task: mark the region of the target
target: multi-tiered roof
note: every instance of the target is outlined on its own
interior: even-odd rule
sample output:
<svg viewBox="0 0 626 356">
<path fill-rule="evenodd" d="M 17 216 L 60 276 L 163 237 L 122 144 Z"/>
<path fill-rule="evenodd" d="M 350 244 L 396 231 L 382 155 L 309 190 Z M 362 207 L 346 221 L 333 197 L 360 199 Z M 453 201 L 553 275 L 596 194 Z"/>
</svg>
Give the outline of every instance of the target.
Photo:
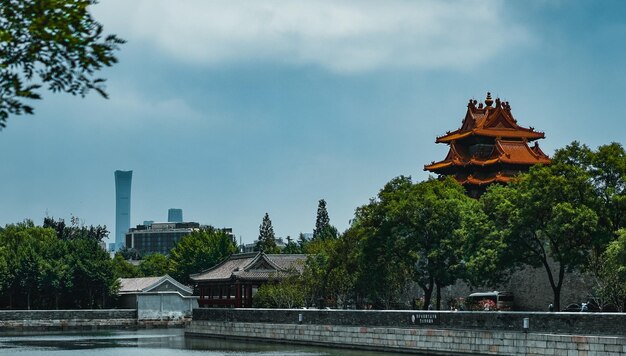
<svg viewBox="0 0 626 356">
<path fill-rule="evenodd" d="M 526 128 L 519 125 L 511 113 L 511 108 L 508 102 L 503 102 L 498 98 L 493 100 L 488 92 L 484 104 L 470 99 L 465 117 L 460 128 L 437 138 L 435 142 L 449 144 L 450 148 L 445 160 L 425 165 L 424 169 L 438 174 L 454 176 L 458 182 L 464 185 L 472 196 L 479 196 L 485 189 L 487 185 L 496 182 L 507 183 L 519 173 L 527 171 L 534 164 L 550 164 L 550 159 L 539 147 L 536 141 L 531 148 L 528 143 L 545 137 L 543 132 L 535 131 L 533 127 Z"/>
</svg>

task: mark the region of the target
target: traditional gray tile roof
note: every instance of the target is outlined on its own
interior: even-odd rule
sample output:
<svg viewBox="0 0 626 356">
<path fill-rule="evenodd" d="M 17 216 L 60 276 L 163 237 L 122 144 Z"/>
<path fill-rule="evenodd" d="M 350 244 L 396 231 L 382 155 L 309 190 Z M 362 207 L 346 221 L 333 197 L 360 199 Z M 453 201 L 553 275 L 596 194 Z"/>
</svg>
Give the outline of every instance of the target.
<svg viewBox="0 0 626 356">
<path fill-rule="evenodd" d="M 178 282 L 168 275 L 157 277 L 128 278 L 120 278 L 120 285 L 119 294 L 135 294 L 145 292 L 149 292 L 155 289 L 164 283 L 168 282 L 173 285 L 185 294 L 192 294 L 192 289 Z"/>
<path fill-rule="evenodd" d="M 265 254 L 261 252 L 255 252 L 251 253 L 234 254 L 221 263 L 200 273 L 189 276 L 194 282 L 202 282 L 240 280 L 251 280 L 266 281 L 271 278 L 282 278 L 295 273 L 302 273 L 306 256 L 302 254 Z"/>
</svg>

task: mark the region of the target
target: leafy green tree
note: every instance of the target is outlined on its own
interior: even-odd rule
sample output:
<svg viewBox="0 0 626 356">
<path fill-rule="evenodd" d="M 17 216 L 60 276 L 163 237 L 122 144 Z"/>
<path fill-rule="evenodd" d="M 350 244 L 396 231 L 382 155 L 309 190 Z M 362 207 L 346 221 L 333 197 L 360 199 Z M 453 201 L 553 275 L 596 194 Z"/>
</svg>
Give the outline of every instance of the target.
<svg viewBox="0 0 626 356">
<path fill-rule="evenodd" d="M 413 184 L 410 177 L 401 176 L 390 181 L 369 204 L 358 209 L 353 225 L 360 230 L 364 237 L 362 244 L 362 279 L 358 282 L 359 290 L 369 290 L 369 297 L 377 304 L 387 309 L 410 279 L 414 281 L 423 289 L 425 301 L 424 308 L 430 304 L 433 292 L 437 292 L 437 308 L 440 307 L 440 289 L 454 282 L 460 276 L 462 251 L 459 245 L 458 235 L 463 226 L 463 220 L 469 211 L 477 208 L 477 202 L 466 196 L 462 187 L 452 179 L 434 180 Z"/>
<path fill-rule="evenodd" d="M 104 35 L 102 26 L 91 15 L 89 6 L 96 4 L 97 0 L 59 0 L 49 1 L 27 0 L 3 0 L 0 5 L 0 128 L 5 127 L 8 115 L 32 114 L 34 109 L 23 100 L 41 99 L 38 89 L 45 85 L 53 92 L 64 92 L 84 97 L 90 90 L 94 90 L 102 96 L 107 97 L 103 84 L 105 80 L 94 76 L 96 72 L 117 62 L 114 53 L 124 41 L 114 35 Z"/>
<path fill-rule="evenodd" d="M 560 310 L 560 295 L 566 272 L 581 268 L 586 265 L 593 247 L 593 238 L 598 230 L 598 216 L 594 210 L 597 205 L 596 195 L 586 172 L 579 167 L 556 160 L 551 166 L 533 166 L 527 174 L 522 174 L 517 182 L 507 186 L 489 190 L 482 198 L 486 212 L 492 216 L 492 220 L 501 226 L 508 249 L 513 262 L 522 263 L 538 267 L 544 267 L 554 295 L 554 308 Z M 551 269 L 550 259 L 556 264 L 556 273 Z"/>
<path fill-rule="evenodd" d="M 112 265 L 113 273 L 116 278 L 135 278 L 141 275 L 138 268 L 134 265 L 129 262 L 125 259 L 123 254 L 119 252 L 116 252 L 112 260 Z"/>
<path fill-rule="evenodd" d="M 486 214 L 485 199 L 482 199 L 476 207 L 464 210 L 465 215 L 461 223 L 461 227 L 454 233 L 459 242 L 461 261 L 461 268 L 458 276 L 473 286 L 498 285 L 508 278 L 515 265 L 509 262 L 515 259 L 509 252 L 503 231 L 497 223 Z M 488 189 L 499 189 L 503 186 L 495 185 Z"/>
<path fill-rule="evenodd" d="M 78 217 L 72 216 L 70 220 L 70 225 L 67 225 L 63 219 L 56 220 L 52 217 L 45 217 L 43 223 L 43 228 L 50 228 L 54 230 L 58 239 L 63 240 L 80 239 L 78 238 L 91 239 L 97 241 L 101 241 L 109 235 L 106 225 L 88 226 L 83 225 Z"/>
<path fill-rule="evenodd" d="M 298 239 L 297 244 L 300 249 L 300 250 L 304 252 L 306 249 L 306 247 L 310 241 L 303 233 L 300 233 L 298 237 Z"/>
<path fill-rule="evenodd" d="M 1 244 L 6 250 L 7 265 L 9 273 L 5 278 L 7 278 L 7 288 L 4 294 L 8 297 L 9 307 L 24 307 L 28 309 L 39 304 L 38 299 L 42 281 L 42 274 L 44 267 L 44 251 L 46 247 L 53 243 L 55 238 L 53 231 L 35 226 L 29 219 L 21 223 L 8 225 L 0 233 Z"/>
<path fill-rule="evenodd" d="M 266 213 L 263 218 L 262 222 L 259 228 L 259 235 L 256 246 L 256 251 L 261 251 L 267 254 L 273 254 L 280 253 L 280 250 L 277 245 L 274 232 L 271 221 L 269 217 L 268 213 Z"/>
<path fill-rule="evenodd" d="M 97 238 L 78 235 L 82 231 L 89 231 L 89 228 L 71 227 L 78 231 L 58 230 L 36 226 L 28 220 L 21 223 L 8 225 L 0 231 L 0 268 L 4 268 L 2 261 L 6 261 L 7 272 L 0 280 L 3 285 L 0 289 L 0 302 L 12 308 L 90 308 L 107 306 L 116 293 L 116 285 L 109 256 L 101 247 Z M 71 238 L 59 237 L 58 231 L 68 232 Z"/>
<path fill-rule="evenodd" d="M 236 243 L 231 236 L 219 230 L 211 227 L 195 231 L 190 234 L 183 237 L 174 248 L 170 251 L 170 266 L 171 276 L 180 282 L 186 284 L 190 283 L 189 275 L 200 272 L 214 266 L 232 254 L 237 252 L 237 247 Z"/>
<path fill-rule="evenodd" d="M 618 232 L 618 238 L 610 243 L 601 257 L 599 263 L 597 277 L 597 285 L 596 289 L 599 294 L 606 303 L 615 305 L 621 313 L 625 311 L 626 297 L 626 229 L 620 229 Z"/>
<path fill-rule="evenodd" d="M 70 252 L 67 249 L 67 243 L 64 241 L 57 240 L 47 246 L 44 257 L 42 274 L 41 279 L 41 289 L 45 291 L 43 301 L 44 305 L 52 305 L 55 309 L 59 309 L 61 298 L 69 291 L 73 289 L 72 277 L 71 272 L 72 270 L 66 259 Z M 49 301 L 45 300 L 47 295 L 53 298 Z"/>
<path fill-rule="evenodd" d="M 155 253 L 143 257 L 139 266 L 139 274 L 143 277 L 162 276 L 169 273 L 169 261 L 166 255 Z"/>
<path fill-rule="evenodd" d="M 287 236 L 286 241 L 287 239 L 287 243 L 285 247 L 281 252 L 281 253 L 286 254 L 298 254 L 302 253 L 302 250 L 300 246 L 289 236 Z"/>
<path fill-rule="evenodd" d="M 299 308 L 304 306 L 304 289 L 302 286 L 302 282 L 298 275 L 293 275 L 280 281 L 276 280 L 271 280 L 259 287 L 257 294 L 253 297 L 253 306 L 259 308 Z"/>
<path fill-rule="evenodd" d="M 67 259 L 68 263 L 71 267 L 71 271 L 72 283 L 74 287 L 70 302 L 76 307 L 81 308 L 102 308 L 106 307 L 108 301 L 117 294 L 117 279 L 113 271 L 113 264 L 107 252 L 101 248 L 96 240 L 81 238 L 67 241 L 68 249 L 71 253 Z"/>
<path fill-rule="evenodd" d="M 125 246 L 121 249 L 116 252 L 120 254 L 121 254 L 124 260 L 139 260 L 142 258 L 141 257 L 138 250 L 133 248 L 129 248 Z"/>
</svg>

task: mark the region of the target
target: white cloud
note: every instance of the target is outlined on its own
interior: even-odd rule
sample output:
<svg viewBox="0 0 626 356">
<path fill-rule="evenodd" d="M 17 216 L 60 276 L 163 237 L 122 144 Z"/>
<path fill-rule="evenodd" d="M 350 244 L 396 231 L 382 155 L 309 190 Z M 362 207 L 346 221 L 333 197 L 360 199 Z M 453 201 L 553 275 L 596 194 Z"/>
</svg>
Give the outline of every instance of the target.
<svg viewBox="0 0 626 356">
<path fill-rule="evenodd" d="M 133 41 L 147 42 L 169 55 L 187 63 L 206 65 L 216 65 L 231 62 L 261 61 L 300 65 L 317 65 L 336 72 L 366 71 L 388 67 L 433 68 L 443 67 L 452 68 L 472 67 L 513 46 L 526 43 L 531 36 L 523 26 L 508 19 L 501 2 L 496 0 L 437 1 L 433 0 L 413 1 L 270 1 L 138 0 L 134 1 L 106 0 L 94 7 L 95 16 L 104 23 L 107 29 Z"/>
</svg>

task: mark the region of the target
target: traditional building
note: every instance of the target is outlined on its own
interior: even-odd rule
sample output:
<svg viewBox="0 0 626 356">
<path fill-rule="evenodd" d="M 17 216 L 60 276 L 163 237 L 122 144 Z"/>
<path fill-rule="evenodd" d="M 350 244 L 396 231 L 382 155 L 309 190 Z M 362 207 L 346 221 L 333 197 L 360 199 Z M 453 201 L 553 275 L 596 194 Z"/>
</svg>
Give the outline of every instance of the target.
<svg viewBox="0 0 626 356">
<path fill-rule="evenodd" d="M 198 306 L 197 301 L 198 297 L 193 295 L 192 289 L 181 284 L 168 275 L 157 277 L 131 278 L 123 278 L 119 279 L 120 283 L 118 306 L 124 308 L 137 309 L 138 320 L 162 319 L 166 319 L 170 320 L 183 318 L 191 316 L 192 309 Z"/>
<path fill-rule="evenodd" d="M 513 117 L 509 103 L 496 98 L 495 105 L 490 93 L 487 93 L 487 97 L 484 103 L 479 103 L 475 100 L 469 100 L 467 112 L 460 128 L 454 131 L 449 131 L 444 135 L 436 138 L 436 143 L 444 143 L 450 146 L 448 154 L 444 160 L 425 165 L 423 169 L 442 175 L 451 175 L 461 184 L 465 186 L 470 196 L 477 197 L 481 195 L 489 184 L 496 182 L 507 183 L 521 172 L 526 172 L 533 164 L 550 164 L 550 159 L 539 147 L 536 141 L 532 147 L 528 143 L 545 137 L 543 132 L 535 131 L 533 127 L 526 128 L 517 124 L 517 120 Z"/>
<path fill-rule="evenodd" d="M 194 295 L 199 296 L 199 307 L 252 308 L 252 299 L 261 285 L 271 280 L 278 280 L 296 274 L 302 273 L 307 255 L 295 254 L 265 254 L 261 252 L 234 254 L 221 263 L 205 271 L 189 276 L 195 285 Z"/>
</svg>

